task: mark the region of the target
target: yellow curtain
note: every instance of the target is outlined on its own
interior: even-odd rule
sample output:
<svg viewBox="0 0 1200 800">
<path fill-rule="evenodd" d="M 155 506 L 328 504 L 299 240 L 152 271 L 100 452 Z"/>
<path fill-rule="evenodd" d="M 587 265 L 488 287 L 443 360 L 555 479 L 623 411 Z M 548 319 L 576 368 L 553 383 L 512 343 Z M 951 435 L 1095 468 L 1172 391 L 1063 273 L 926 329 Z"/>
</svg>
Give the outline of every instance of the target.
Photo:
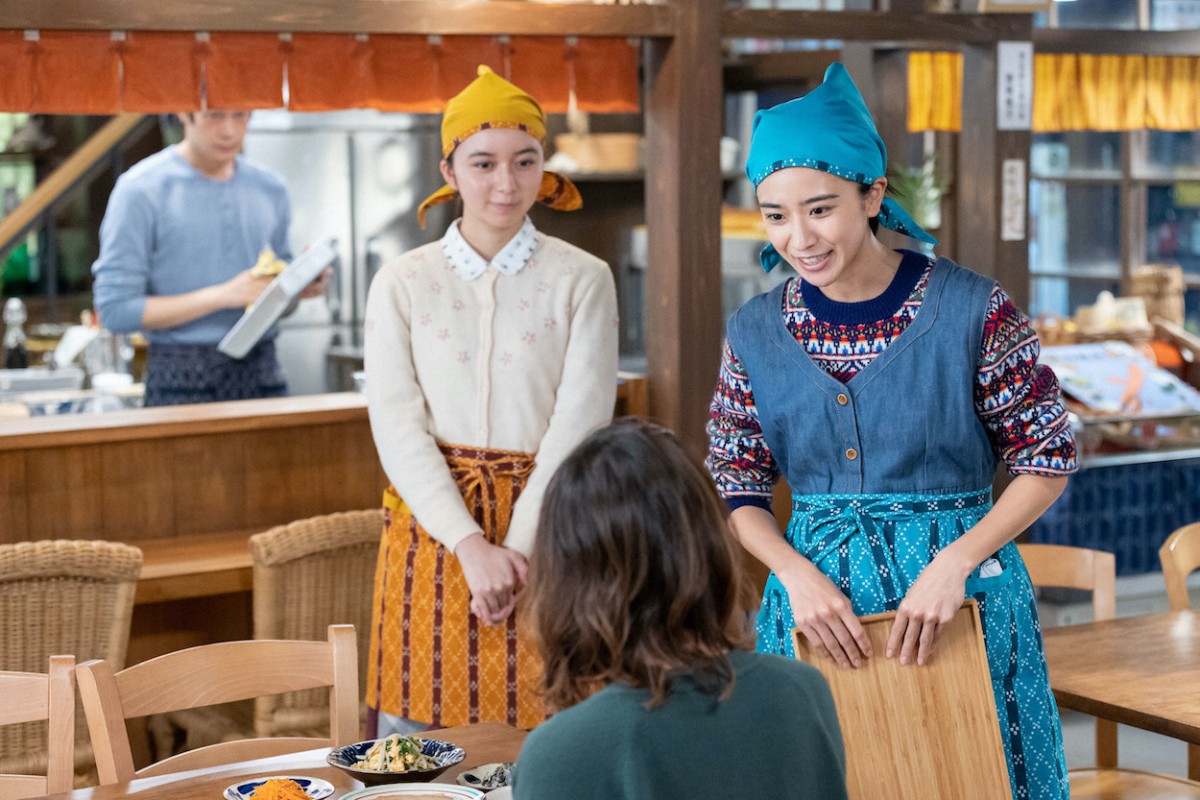
<svg viewBox="0 0 1200 800">
<path fill-rule="evenodd" d="M 1200 128 L 1200 56 L 1167 57 L 1132 55 L 1044 54 L 1034 56 L 1033 132 L 1056 132 L 1068 130 L 1117 131 L 1147 128 L 1163 130 L 1189 130 Z M 961 127 L 961 55 L 956 53 L 913 53 L 909 55 L 909 91 L 908 130 L 958 131 Z"/>
<path fill-rule="evenodd" d="M 911 52 L 908 61 L 908 130 L 913 131 L 930 130 L 955 132 L 961 129 L 962 57 L 958 52 Z"/>
</svg>

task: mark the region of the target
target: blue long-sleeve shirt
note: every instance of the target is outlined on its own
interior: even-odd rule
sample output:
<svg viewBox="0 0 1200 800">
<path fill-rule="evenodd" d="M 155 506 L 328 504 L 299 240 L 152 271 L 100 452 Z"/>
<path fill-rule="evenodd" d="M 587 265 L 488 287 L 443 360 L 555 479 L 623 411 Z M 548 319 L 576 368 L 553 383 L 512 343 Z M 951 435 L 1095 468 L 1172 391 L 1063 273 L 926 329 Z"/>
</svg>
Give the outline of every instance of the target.
<svg viewBox="0 0 1200 800">
<path fill-rule="evenodd" d="M 238 156 L 233 177 L 223 181 L 203 176 L 171 146 L 140 162 L 118 178 L 100 228 L 100 256 L 94 264 L 94 303 L 102 324 L 114 332 L 140 331 L 147 297 L 179 295 L 224 282 L 254 265 L 262 248 L 268 245 L 284 260 L 291 260 L 287 237 L 291 211 L 282 179 Z M 243 309 L 223 309 L 176 327 L 145 331 L 150 342 L 216 345 L 240 317 Z"/>
</svg>

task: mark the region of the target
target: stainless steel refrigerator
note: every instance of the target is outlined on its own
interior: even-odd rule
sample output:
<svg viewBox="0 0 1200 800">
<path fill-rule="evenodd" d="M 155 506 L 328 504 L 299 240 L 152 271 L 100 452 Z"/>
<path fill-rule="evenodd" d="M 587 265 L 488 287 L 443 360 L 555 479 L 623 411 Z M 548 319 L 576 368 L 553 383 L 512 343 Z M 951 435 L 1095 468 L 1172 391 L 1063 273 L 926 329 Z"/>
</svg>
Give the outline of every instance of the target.
<svg viewBox="0 0 1200 800">
<path fill-rule="evenodd" d="M 259 111 L 252 116 L 244 147 L 246 158 L 277 171 L 287 184 L 292 206 L 290 241 L 294 254 L 319 237 L 336 237 L 340 263 L 326 297 L 303 302 L 281 325 L 276 347 L 293 394 L 307 394 L 351 388 L 349 375 L 361 356 L 361 332 L 368 286 L 373 275 L 389 258 L 439 237 L 449 220 L 448 205 L 431 210 L 425 231 L 417 225 L 416 212 L 419 202 L 443 183 L 437 167 L 440 159 L 440 118 L 435 115 L 392 114 L 366 110 L 314 113 Z"/>
</svg>

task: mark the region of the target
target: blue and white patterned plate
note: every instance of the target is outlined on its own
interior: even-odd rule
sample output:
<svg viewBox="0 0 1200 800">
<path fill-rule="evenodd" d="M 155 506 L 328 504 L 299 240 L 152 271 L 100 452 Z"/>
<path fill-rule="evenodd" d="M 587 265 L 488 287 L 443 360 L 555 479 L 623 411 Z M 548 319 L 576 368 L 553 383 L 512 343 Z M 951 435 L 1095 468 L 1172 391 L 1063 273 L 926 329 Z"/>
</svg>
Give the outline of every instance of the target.
<svg viewBox="0 0 1200 800">
<path fill-rule="evenodd" d="M 223 795 L 226 800 L 250 800 L 256 788 L 269 780 L 276 779 L 286 779 L 294 781 L 313 800 L 319 800 L 332 794 L 334 790 L 333 785 L 322 779 L 309 777 L 279 775 L 251 779 L 231 785 L 225 789 Z"/>
</svg>

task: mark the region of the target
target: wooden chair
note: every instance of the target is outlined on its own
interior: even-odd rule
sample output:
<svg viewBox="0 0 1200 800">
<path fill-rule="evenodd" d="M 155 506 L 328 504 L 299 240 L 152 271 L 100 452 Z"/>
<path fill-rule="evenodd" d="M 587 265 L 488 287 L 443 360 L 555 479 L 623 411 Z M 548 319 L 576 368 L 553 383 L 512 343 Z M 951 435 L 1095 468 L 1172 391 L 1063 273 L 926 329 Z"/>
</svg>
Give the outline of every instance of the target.
<svg viewBox="0 0 1200 800">
<path fill-rule="evenodd" d="M 1074 769 L 1069 771 L 1072 800 L 1128 800 L 1161 798 L 1200 799 L 1200 784 L 1169 776 L 1135 770 L 1117 768 L 1117 724 L 1109 720 L 1096 719 L 1096 769 Z M 1115 558 L 1112 553 L 1068 546 L 1023 543 L 1017 546 L 1034 586 L 1068 588 L 1090 591 L 1092 595 L 1093 617 L 1098 622 L 1116 617 Z"/>
<path fill-rule="evenodd" d="M 57 653 L 72 653 L 76 660 L 105 659 L 121 668 L 124 664 L 136 587 L 143 556 L 138 548 L 114 542 L 74 540 L 46 540 L 0 545 L 0 663 L 0 670 L 35 673 L 45 670 L 48 657 Z M 46 721 L 0 727 L 0 772 L 30 774 L 47 773 Z M 72 712 L 75 728 L 75 769 L 83 782 L 92 778 L 93 762 L 83 715 Z"/>
<path fill-rule="evenodd" d="M 137 777 L 157 775 L 327 746 L 354 743 L 358 734 L 358 687 L 355 633 L 351 625 L 330 625 L 326 642 L 280 640 L 221 642 L 169 653 L 116 672 L 107 661 L 88 661 L 77 666 L 77 679 L 102 785 L 121 782 Z M 261 695 L 306 689 L 330 686 L 330 736 L 326 738 L 289 738 L 249 739 L 221 743 L 175 755 L 135 772 L 125 719 L 181 709 L 250 699 Z"/>
<path fill-rule="evenodd" d="M 1171 609 L 1176 611 L 1189 609 L 1191 605 L 1187 587 L 1187 578 L 1190 573 L 1200 567 L 1200 522 L 1185 525 L 1173 532 L 1159 549 L 1159 556 Z"/>
<path fill-rule="evenodd" d="M 361 634 L 357 636 L 360 687 L 365 683 L 375 568 L 383 520 L 381 508 L 324 515 L 278 526 L 248 539 L 253 561 L 253 635 L 255 639 L 324 640 L 329 624 L 351 624 Z M 153 717 L 149 724 L 158 758 L 232 739 L 279 736 L 319 737 L 329 730 L 329 707 L 327 693 L 318 689 L 279 695 L 261 696 L 250 702 L 177 711 Z M 365 703 L 360 705 L 360 717 L 365 718 Z"/>
<path fill-rule="evenodd" d="M 1187 584 L 1187 578 L 1190 573 L 1200 567 L 1200 522 L 1185 525 L 1172 533 L 1160 548 L 1159 555 L 1167 591 L 1169 603 L 1172 610 L 1181 611 L 1191 609 L 1191 604 Z M 1200 774 L 1200 746 L 1189 743 L 1188 748 L 1189 775 Z"/>
<path fill-rule="evenodd" d="M 1018 548 L 1034 586 L 1077 589 L 1091 592 L 1094 621 L 1114 619 L 1116 615 L 1115 570 L 1115 556 L 1108 552 L 1068 546 L 1041 544 L 1019 544 Z M 1118 761 L 1118 741 L 1116 722 L 1097 718 L 1095 738 L 1096 763 L 1099 768 L 1116 768 Z"/>
<path fill-rule="evenodd" d="M 796 629 L 793 633 L 797 656 L 815 665 L 829 682 L 837 709 L 846 751 L 848 793 L 851 800 L 875 800 L 879 798 L 921 798 L 925 800 L 1008 800 L 1012 797 L 977 605 L 969 599 L 940 635 L 937 654 L 929 664 L 920 667 L 899 665 L 899 660 L 882 657 L 895 613 L 877 614 L 861 618 L 876 656 L 859 669 L 843 670 L 827 660 L 813 656 L 803 635 Z"/>
<path fill-rule="evenodd" d="M 74 766 L 75 689 L 73 656 L 49 656 L 49 673 L 0 672 L 0 726 L 38 721 L 46 723 L 48 738 L 45 748 L 47 756 L 46 776 L 8 774 L 0 775 L 0 800 L 16 800 L 53 793 L 70 791 L 73 787 Z"/>
</svg>

